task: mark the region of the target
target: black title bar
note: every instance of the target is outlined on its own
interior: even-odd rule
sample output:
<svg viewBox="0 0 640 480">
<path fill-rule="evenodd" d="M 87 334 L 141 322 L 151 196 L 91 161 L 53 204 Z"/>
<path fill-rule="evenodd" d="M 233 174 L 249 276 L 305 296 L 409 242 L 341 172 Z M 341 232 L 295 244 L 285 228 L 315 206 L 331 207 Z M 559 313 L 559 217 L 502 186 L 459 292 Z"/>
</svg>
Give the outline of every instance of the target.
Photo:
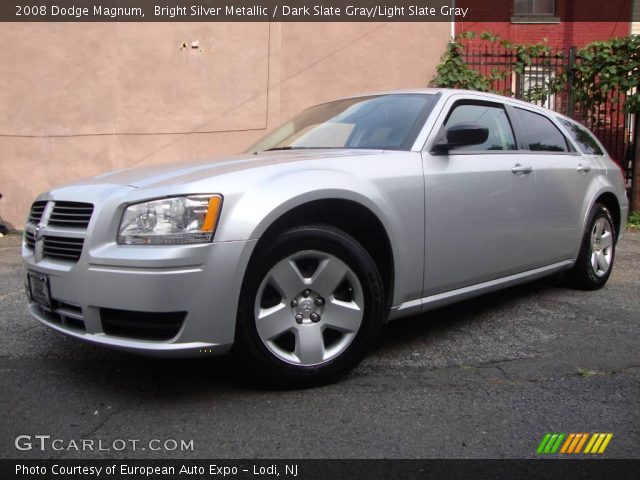
<svg viewBox="0 0 640 480">
<path fill-rule="evenodd" d="M 229 480 L 260 479 L 299 480 L 315 479 L 322 480 L 340 480 L 436 479 L 459 480 L 469 478 L 476 480 L 487 478 L 498 480 L 527 480 L 552 478 L 594 480 L 619 480 L 635 479 L 640 468 L 640 460 L 581 459 L 571 460 L 548 460 L 540 459 L 518 460 L 281 460 L 130 460 L 123 459 L 105 460 L 32 460 L 0 459 L 0 477 L 4 480 L 35 480 L 50 479 L 65 480 L 174 479 L 209 480 L 222 479 Z"/>
<path fill-rule="evenodd" d="M 307 21 L 354 22 L 431 22 L 504 22 L 530 24 L 569 22 L 631 22 L 633 14 L 637 18 L 640 12 L 633 13 L 632 0 L 587 0 L 559 2 L 554 15 L 542 16 L 514 14 L 514 0 L 169 0 L 3 0 L 0 4 L 0 22 L 213 22 L 217 21 L 270 22 L 303 22 Z"/>
</svg>

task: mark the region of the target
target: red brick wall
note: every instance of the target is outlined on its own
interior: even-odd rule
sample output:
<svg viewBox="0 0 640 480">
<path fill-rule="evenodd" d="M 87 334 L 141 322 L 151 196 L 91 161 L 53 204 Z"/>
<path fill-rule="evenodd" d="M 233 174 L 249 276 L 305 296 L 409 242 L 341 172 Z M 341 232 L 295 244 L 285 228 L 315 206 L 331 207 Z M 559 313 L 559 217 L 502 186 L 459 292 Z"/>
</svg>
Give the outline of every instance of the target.
<svg viewBox="0 0 640 480">
<path fill-rule="evenodd" d="M 546 39 L 551 47 L 566 48 L 573 45 L 581 47 L 594 41 L 629 35 L 631 26 L 631 0 L 556 0 L 556 16 L 560 18 L 560 23 L 540 23 L 534 24 L 512 23 L 509 18 L 513 15 L 513 0 L 485 0 L 481 8 L 486 12 L 487 18 L 494 18 L 499 17 L 503 21 L 487 22 L 456 22 L 456 34 L 465 31 L 473 31 L 477 33 L 487 31 L 516 43 L 534 43 Z M 477 0 L 466 0 L 471 5 L 478 5 Z M 585 21 L 584 20 L 606 20 L 601 22 Z M 464 4 L 465 0 L 459 0 L 458 4 Z M 572 19 L 577 21 L 566 21 Z"/>
</svg>

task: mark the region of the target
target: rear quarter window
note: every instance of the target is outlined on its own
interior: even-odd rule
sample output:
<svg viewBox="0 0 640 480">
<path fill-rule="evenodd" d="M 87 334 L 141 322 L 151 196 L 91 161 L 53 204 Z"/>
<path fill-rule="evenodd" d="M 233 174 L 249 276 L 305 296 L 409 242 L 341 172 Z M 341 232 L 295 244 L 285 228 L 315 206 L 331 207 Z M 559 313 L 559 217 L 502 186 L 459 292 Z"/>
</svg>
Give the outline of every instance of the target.
<svg viewBox="0 0 640 480">
<path fill-rule="evenodd" d="M 591 155 L 604 155 L 604 153 L 591 133 L 584 127 L 576 123 L 563 118 L 558 118 L 561 124 L 565 127 L 580 149 L 584 154 Z"/>
</svg>

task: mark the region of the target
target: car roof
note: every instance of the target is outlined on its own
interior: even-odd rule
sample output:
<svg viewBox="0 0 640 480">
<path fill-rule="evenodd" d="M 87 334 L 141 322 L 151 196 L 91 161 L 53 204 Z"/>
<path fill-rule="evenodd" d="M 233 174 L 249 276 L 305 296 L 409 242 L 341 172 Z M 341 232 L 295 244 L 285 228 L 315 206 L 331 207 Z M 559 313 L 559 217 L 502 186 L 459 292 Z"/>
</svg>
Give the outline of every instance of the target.
<svg viewBox="0 0 640 480">
<path fill-rule="evenodd" d="M 557 112 L 532 103 L 506 96 L 474 90 L 443 88 L 415 88 L 413 89 L 403 89 L 389 90 L 365 93 L 343 97 L 343 99 L 382 95 L 407 94 L 441 94 L 447 98 L 457 95 L 470 95 L 489 100 L 497 101 L 510 104 L 510 105 L 523 107 L 530 110 L 538 112 L 552 118 L 557 122 L 560 118 L 572 123 L 580 125 L 593 135 L 593 132 L 585 125 L 577 120 Z M 599 146 L 606 152 L 605 148 L 597 138 Z M 574 144 L 574 148 L 578 148 L 572 138 L 568 140 Z"/>
<path fill-rule="evenodd" d="M 441 94 L 448 97 L 456 95 L 472 95 L 496 101 L 505 102 L 514 105 L 525 107 L 529 109 L 536 110 L 546 114 L 564 118 L 573 122 L 577 122 L 576 121 L 557 112 L 522 100 L 496 94 L 473 90 L 442 88 L 417 88 L 413 89 L 403 89 L 395 90 L 377 91 L 347 96 L 340 99 L 344 99 L 381 95 L 408 94 Z"/>
</svg>

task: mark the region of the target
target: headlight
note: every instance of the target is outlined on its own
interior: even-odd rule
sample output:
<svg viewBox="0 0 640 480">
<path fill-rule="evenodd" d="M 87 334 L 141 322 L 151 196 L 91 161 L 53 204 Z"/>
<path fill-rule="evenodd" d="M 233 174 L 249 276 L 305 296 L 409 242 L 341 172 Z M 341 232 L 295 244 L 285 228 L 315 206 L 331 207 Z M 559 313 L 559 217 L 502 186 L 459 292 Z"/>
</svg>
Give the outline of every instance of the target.
<svg viewBox="0 0 640 480">
<path fill-rule="evenodd" d="M 160 199 L 128 206 L 125 211 L 119 227 L 118 243 L 128 245 L 163 245 L 205 243 L 212 241 L 218 221 L 222 204 L 222 195 L 194 195 Z"/>
</svg>

